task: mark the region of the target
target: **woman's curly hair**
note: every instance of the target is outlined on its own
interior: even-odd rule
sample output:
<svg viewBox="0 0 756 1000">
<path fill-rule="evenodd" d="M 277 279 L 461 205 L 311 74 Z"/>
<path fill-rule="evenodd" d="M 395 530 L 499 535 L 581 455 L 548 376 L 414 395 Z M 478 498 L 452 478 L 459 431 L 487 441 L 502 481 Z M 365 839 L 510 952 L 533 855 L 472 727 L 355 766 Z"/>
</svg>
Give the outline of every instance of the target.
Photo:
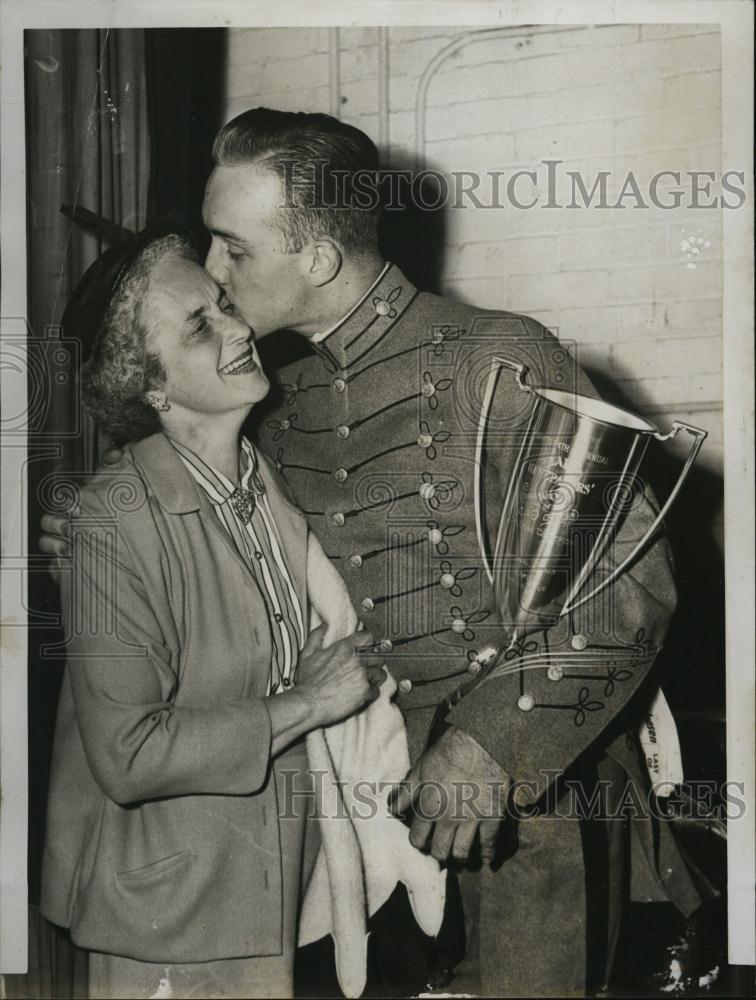
<svg viewBox="0 0 756 1000">
<path fill-rule="evenodd" d="M 105 314 L 90 356 L 81 372 L 82 400 L 100 427 L 107 432 L 117 445 L 147 437 L 161 429 L 159 415 L 145 400 L 145 392 L 159 387 L 165 382 L 166 374 L 160 358 L 147 348 L 147 332 L 142 313 L 151 274 L 155 266 L 168 254 L 175 254 L 184 259 L 198 261 L 197 253 L 190 241 L 177 234 L 169 234 L 150 243 L 136 259 L 120 282 Z"/>
</svg>

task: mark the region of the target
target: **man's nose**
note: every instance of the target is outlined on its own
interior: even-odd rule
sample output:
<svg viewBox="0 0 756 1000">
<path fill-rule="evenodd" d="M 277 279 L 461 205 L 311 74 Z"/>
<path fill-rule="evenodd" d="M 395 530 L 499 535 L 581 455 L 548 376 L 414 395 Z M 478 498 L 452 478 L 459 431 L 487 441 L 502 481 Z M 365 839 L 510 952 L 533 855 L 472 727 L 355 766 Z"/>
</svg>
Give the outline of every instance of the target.
<svg viewBox="0 0 756 1000">
<path fill-rule="evenodd" d="M 225 285 L 228 281 L 228 270 L 223 261 L 220 249 L 217 245 L 215 239 L 213 239 L 209 248 L 205 263 L 205 268 L 216 283 L 220 285 Z"/>
</svg>

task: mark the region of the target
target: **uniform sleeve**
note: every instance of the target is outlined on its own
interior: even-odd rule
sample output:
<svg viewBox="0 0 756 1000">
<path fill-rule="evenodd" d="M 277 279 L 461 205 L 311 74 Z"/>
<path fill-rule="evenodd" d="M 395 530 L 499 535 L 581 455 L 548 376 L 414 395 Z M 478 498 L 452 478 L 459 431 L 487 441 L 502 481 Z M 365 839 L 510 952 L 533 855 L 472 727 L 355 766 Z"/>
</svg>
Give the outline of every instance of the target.
<svg viewBox="0 0 756 1000">
<path fill-rule="evenodd" d="M 146 799 L 191 794 L 249 794 L 263 786 L 270 766 L 271 720 L 263 699 L 242 699 L 204 708 L 177 707 L 174 701 L 179 682 L 176 662 L 127 549 L 127 540 L 101 501 L 88 495 L 74 527 L 72 569 L 62 582 L 62 602 L 69 628 L 69 640 L 66 651 L 77 720 L 86 756 L 94 777 L 109 797 L 123 805 Z M 221 656 L 211 669 L 223 670 Z"/>
<path fill-rule="evenodd" d="M 669 545 L 660 533 L 642 555 L 603 591 L 546 630 L 527 637 L 506 654 L 493 676 L 469 693 L 448 713 L 447 720 L 473 736 L 520 786 L 518 800 L 523 804 L 537 801 L 554 778 L 599 740 L 610 722 L 626 707 L 641 686 L 662 646 L 677 601 Z M 635 499 L 582 593 L 587 593 L 631 553 L 656 516 L 656 502 L 648 486 Z M 506 485 L 513 461 L 500 458 L 501 487 Z M 596 394 L 580 371 L 575 371 L 579 392 Z M 549 384 L 548 371 L 541 384 Z"/>
</svg>

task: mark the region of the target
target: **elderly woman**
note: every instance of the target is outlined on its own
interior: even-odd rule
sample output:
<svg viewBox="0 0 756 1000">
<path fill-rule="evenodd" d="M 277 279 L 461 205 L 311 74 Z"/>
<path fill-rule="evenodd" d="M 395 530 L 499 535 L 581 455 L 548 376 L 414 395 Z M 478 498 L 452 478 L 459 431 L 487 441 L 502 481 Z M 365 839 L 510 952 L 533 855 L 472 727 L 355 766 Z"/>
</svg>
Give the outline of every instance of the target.
<svg viewBox="0 0 756 1000">
<path fill-rule="evenodd" d="M 75 943 L 90 950 L 91 996 L 230 996 L 291 996 L 297 905 L 309 862 L 303 845 L 310 791 L 302 734 L 349 716 L 374 699 L 384 674 L 378 661 L 355 652 L 373 639 L 362 631 L 324 650 L 321 629 L 308 635 L 308 547 L 315 544 L 270 463 L 241 435 L 242 423 L 268 390 L 251 335 L 197 259 L 190 241 L 178 231 L 160 228 L 113 249 L 85 277 L 66 316 L 67 333 L 97 331 L 82 378 L 84 401 L 102 427 L 127 445 L 123 457 L 82 491 L 70 569 L 61 582 L 70 638 L 55 739 L 43 877 L 42 913 L 70 930 Z"/>
</svg>

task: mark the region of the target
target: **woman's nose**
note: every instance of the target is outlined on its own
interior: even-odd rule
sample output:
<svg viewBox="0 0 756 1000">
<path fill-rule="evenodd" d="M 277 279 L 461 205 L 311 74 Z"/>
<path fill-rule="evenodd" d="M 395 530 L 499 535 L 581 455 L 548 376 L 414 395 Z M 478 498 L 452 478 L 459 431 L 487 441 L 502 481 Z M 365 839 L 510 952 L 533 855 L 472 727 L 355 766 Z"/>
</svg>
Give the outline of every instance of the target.
<svg viewBox="0 0 756 1000">
<path fill-rule="evenodd" d="M 249 326 L 235 313 L 227 313 L 225 316 L 224 329 L 224 338 L 232 342 L 239 341 L 245 341 L 250 339 L 252 332 Z"/>
</svg>

